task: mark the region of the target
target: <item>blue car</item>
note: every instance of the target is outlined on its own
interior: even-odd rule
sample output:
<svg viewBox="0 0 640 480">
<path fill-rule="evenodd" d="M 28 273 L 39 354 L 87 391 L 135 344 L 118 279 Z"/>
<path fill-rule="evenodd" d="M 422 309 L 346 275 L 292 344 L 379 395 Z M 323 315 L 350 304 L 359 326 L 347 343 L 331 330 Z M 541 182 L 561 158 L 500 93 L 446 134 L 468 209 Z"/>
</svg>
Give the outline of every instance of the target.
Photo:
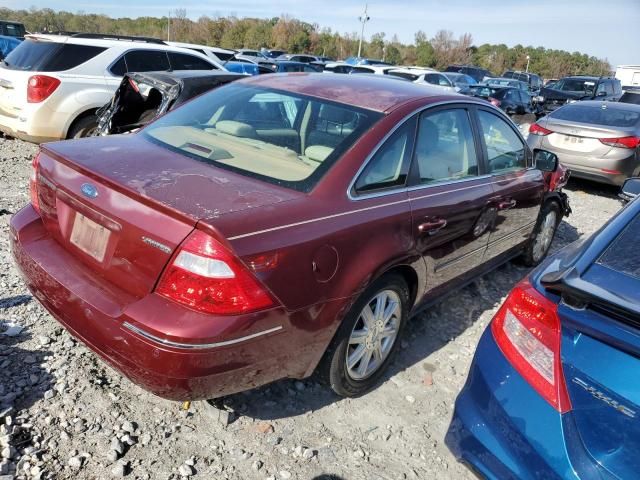
<svg viewBox="0 0 640 480">
<path fill-rule="evenodd" d="M 0 35 L 0 59 L 3 59 L 20 44 L 24 40 L 21 38 L 10 36 Z"/>
<path fill-rule="evenodd" d="M 224 63 L 224 67 L 230 72 L 243 74 L 252 76 L 260 73 L 258 65 L 253 63 L 234 61 L 229 61 Z"/>
<path fill-rule="evenodd" d="M 635 479 L 640 477 L 640 314 L 640 198 L 630 202 L 599 231 L 584 243 L 571 245 L 549 258 L 513 289 L 481 338 L 465 385 L 457 399 L 454 413 L 445 441 L 454 455 L 480 476 L 492 479 Z M 631 198 L 640 191 L 640 179 L 629 179 L 622 190 Z"/>
</svg>

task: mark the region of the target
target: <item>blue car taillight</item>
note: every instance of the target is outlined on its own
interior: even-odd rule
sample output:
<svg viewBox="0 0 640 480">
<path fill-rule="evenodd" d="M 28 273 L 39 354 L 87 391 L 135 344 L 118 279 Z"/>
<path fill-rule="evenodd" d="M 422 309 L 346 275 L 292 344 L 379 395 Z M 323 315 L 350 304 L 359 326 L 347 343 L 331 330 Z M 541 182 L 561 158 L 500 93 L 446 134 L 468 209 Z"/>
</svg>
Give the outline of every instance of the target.
<svg viewBox="0 0 640 480">
<path fill-rule="evenodd" d="M 500 349 L 507 359 L 531 386 L 550 404 L 562 414 L 572 409 L 568 394 L 560 358 L 561 329 L 556 304 L 539 293 L 528 281 L 524 280 L 515 286 L 495 316 L 491 326 L 493 335 Z"/>
</svg>

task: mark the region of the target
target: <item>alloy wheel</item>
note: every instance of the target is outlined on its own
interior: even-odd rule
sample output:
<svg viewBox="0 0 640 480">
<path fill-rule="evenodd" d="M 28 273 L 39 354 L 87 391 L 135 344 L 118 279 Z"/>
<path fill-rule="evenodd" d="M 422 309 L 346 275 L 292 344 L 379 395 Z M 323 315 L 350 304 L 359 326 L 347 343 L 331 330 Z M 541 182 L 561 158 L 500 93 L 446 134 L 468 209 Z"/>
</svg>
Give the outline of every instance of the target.
<svg viewBox="0 0 640 480">
<path fill-rule="evenodd" d="M 397 293 L 392 290 L 383 290 L 375 295 L 363 308 L 350 335 L 346 352 L 346 365 L 348 375 L 355 380 L 362 380 L 370 376 L 378 370 L 389 355 L 396 340 L 401 320 L 402 310 L 401 302 Z"/>
<path fill-rule="evenodd" d="M 551 244 L 557 224 L 557 215 L 555 210 L 550 210 L 545 217 L 535 238 L 533 248 L 533 257 L 536 262 L 540 260 L 547 252 Z"/>
</svg>

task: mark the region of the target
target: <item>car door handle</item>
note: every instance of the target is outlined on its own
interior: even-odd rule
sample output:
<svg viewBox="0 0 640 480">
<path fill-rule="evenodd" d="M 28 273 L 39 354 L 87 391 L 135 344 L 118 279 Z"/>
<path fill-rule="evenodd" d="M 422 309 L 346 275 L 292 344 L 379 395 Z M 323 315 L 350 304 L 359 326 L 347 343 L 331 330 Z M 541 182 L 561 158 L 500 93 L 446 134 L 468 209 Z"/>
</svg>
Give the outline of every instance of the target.
<svg viewBox="0 0 640 480">
<path fill-rule="evenodd" d="M 446 219 L 437 218 L 426 221 L 418 226 L 418 231 L 423 234 L 425 233 L 431 235 L 436 233 L 446 227 L 447 223 Z"/>
<path fill-rule="evenodd" d="M 505 200 L 498 203 L 498 210 L 505 210 L 510 209 L 515 207 L 517 202 L 513 199 L 509 200 Z"/>
</svg>

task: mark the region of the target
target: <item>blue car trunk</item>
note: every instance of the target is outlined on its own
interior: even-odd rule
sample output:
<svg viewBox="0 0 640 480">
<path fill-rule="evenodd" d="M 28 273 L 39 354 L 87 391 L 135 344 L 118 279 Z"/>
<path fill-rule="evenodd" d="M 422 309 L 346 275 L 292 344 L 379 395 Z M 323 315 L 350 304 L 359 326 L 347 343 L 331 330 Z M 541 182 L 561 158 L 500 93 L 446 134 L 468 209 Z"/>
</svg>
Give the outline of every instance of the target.
<svg viewBox="0 0 640 480">
<path fill-rule="evenodd" d="M 565 281 L 576 295 L 564 295 L 558 311 L 562 324 L 562 337 L 561 354 L 565 378 L 572 405 L 570 412 L 586 450 L 596 462 L 618 478 L 637 478 L 640 471 L 640 350 L 640 319 L 637 314 L 640 303 L 640 259 L 636 246 L 640 233 L 640 218 L 636 217 L 618 237 L 579 277 Z"/>
</svg>

